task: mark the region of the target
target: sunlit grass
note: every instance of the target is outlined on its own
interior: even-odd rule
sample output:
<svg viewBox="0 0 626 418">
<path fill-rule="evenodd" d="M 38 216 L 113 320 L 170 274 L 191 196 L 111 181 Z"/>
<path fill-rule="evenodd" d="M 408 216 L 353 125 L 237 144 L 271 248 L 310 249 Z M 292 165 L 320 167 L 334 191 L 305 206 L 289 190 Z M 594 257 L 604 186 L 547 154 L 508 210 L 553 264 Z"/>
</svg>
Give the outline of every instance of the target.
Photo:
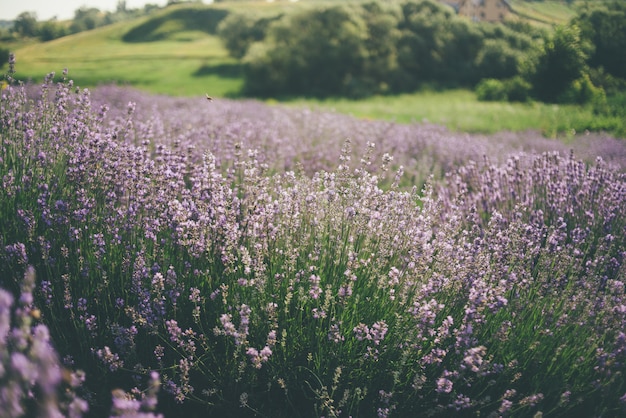
<svg viewBox="0 0 626 418">
<path fill-rule="evenodd" d="M 514 0 L 509 2 L 514 10 L 521 17 L 552 25 L 557 24 L 564 24 L 576 15 L 575 9 L 561 1 L 549 1 L 533 2 Z"/>
<path fill-rule="evenodd" d="M 138 88 L 152 92 L 180 96 L 190 96 L 202 94 L 207 91 L 216 96 L 233 95 L 240 89 L 242 79 L 203 71 L 209 67 L 232 64 L 233 62 L 217 37 L 197 31 L 179 31 L 169 39 L 157 42 L 126 43 L 121 38 L 128 29 L 128 23 L 123 22 L 95 30 L 61 38 L 51 42 L 28 45 L 16 50 L 17 70 L 16 77 L 25 80 L 41 81 L 42 75 L 52 71 L 61 74 L 64 68 L 68 68 L 70 77 L 81 87 L 91 87 L 105 83 L 130 84 Z"/>
<path fill-rule="evenodd" d="M 539 130 L 548 136 L 553 137 L 561 134 L 572 135 L 581 121 L 588 121 L 594 118 L 591 108 L 572 105 L 554 105 L 535 102 L 531 103 L 487 102 L 478 101 L 473 91 L 460 90 L 424 91 L 415 93 L 390 96 L 377 96 L 362 100 L 336 99 L 321 100 L 303 99 L 290 101 L 289 105 L 307 106 L 346 113 L 365 119 L 384 119 L 401 123 L 424 122 L 440 124 L 457 131 L 491 133 L 507 130 L 514 131 Z"/>
</svg>

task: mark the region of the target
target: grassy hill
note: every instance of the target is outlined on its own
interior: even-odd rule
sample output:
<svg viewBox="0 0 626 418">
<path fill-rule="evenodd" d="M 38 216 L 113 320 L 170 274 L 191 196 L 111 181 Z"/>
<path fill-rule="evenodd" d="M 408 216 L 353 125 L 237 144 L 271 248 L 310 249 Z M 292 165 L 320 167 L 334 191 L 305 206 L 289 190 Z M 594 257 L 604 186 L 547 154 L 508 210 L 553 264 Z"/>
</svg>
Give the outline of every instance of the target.
<svg viewBox="0 0 626 418">
<path fill-rule="evenodd" d="M 61 38 L 49 42 L 30 44 L 16 48 L 17 79 L 38 81 L 51 71 L 61 74 L 64 68 L 69 68 L 69 75 L 78 85 L 90 87 L 103 83 L 129 84 L 144 90 L 171 95 L 185 96 L 201 94 L 207 91 L 216 96 L 232 96 L 237 94 L 242 83 L 237 62 L 230 57 L 215 33 L 217 25 L 229 12 L 254 9 L 256 14 L 277 14 L 287 10 L 295 10 L 333 2 L 283 2 L 248 1 L 219 3 L 213 5 L 193 4 L 172 5 L 136 20 L 122 22 Z"/>
<path fill-rule="evenodd" d="M 136 20 L 123 22 L 43 43 L 30 44 L 16 49 L 18 78 L 40 80 L 47 72 L 54 71 L 60 74 L 64 68 L 69 68 L 70 77 L 80 86 L 89 86 L 113 82 L 131 85 L 152 92 L 186 96 L 200 94 L 207 90 L 216 96 L 231 96 L 236 95 L 242 83 L 237 62 L 230 57 L 215 34 L 218 23 L 231 11 L 252 10 L 257 14 L 276 14 L 324 4 L 338 3 L 331 0 L 322 1 L 280 2 L 253 1 L 217 3 L 212 5 L 194 4 L 173 5 Z M 512 4 L 515 11 L 523 18 L 551 24 L 566 21 L 574 15 L 573 8 L 560 1 L 530 2 L 513 0 Z"/>
<path fill-rule="evenodd" d="M 68 68 L 70 77 L 80 86 L 94 86 L 100 83 L 112 82 L 131 85 L 149 91 L 174 95 L 191 95 L 200 94 L 210 85 L 213 94 L 221 96 L 232 94 L 239 89 L 242 80 L 229 74 L 221 74 L 219 70 L 235 63 L 228 55 L 218 38 L 210 32 L 221 18 L 226 15 L 225 11 L 200 5 L 181 5 L 166 8 L 146 17 L 130 22 L 123 22 L 61 38 L 50 42 L 29 45 L 16 50 L 17 78 L 38 80 L 47 72 L 54 71 L 60 74 L 64 68 Z M 206 17 L 211 14 L 213 24 L 202 30 L 196 25 L 187 25 L 188 21 L 197 22 L 197 16 Z"/>
</svg>

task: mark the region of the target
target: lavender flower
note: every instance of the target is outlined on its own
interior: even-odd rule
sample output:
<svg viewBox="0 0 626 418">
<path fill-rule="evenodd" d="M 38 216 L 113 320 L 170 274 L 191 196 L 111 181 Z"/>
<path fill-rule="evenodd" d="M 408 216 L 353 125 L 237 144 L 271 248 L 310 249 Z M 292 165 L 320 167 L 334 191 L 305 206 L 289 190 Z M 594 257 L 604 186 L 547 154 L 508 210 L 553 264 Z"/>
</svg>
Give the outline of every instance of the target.
<svg viewBox="0 0 626 418">
<path fill-rule="evenodd" d="M 266 345 L 259 353 L 256 349 L 252 347 L 248 348 L 246 352 L 255 368 L 260 369 L 263 363 L 267 362 L 272 354 L 272 350 Z"/>
<path fill-rule="evenodd" d="M 130 393 L 117 389 L 112 392 L 112 400 L 111 417 L 126 418 L 163 418 L 162 414 L 153 412 L 157 406 L 157 396 L 160 385 L 160 380 L 158 374 L 154 371 L 150 373 L 150 379 L 146 393 L 140 393 L 139 399 Z"/>
<path fill-rule="evenodd" d="M 453 386 L 453 382 L 446 378 L 442 377 L 437 380 L 437 386 L 436 391 L 440 393 L 450 393 L 452 390 Z"/>
<path fill-rule="evenodd" d="M 62 370 L 57 353 L 52 344 L 48 328 L 42 324 L 32 324 L 33 313 L 39 311 L 34 308 L 32 293 L 36 281 L 33 267 L 28 267 L 21 283 L 22 292 L 17 306 L 14 306 L 14 300 L 11 294 L 0 288 L 0 374 L 3 378 L 0 388 L 0 406 L 3 416 L 16 417 L 29 415 L 59 417 L 64 416 L 79 417 L 88 409 L 85 401 L 76 396 L 74 390 L 78 385 L 73 384 L 67 389 L 63 399 L 59 395 L 63 389 Z"/>
<path fill-rule="evenodd" d="M 105 348 L 94 350 L 94 354 L 102 361 L 102 363 L 108 367 L 110 371 L 115 371 L 124 366 L 124 362 L 120 358 L 118 354 L 112 352 L 108 346 L 103 347 Z"/>
<path fill-rule="evenodd" d="M 154 414 L 155 397 L 145 400 L 140 383 L 153 369 L 163 371 L 164 395 L 193 409 L 193 402 L 212 404 L 225 413 L 240 414 L 237 403 L 258 415 L 270 415 L 292 398 L 306 414 L 405 416 L 419 411 L 436 416 L 458 414 L 522 414 L 539 405 L 561 415 L 586 406 L 586 398 L 598 401 L 597 410 L 620 411 L 622 394 L 615 382 L 626 364 L 624 269 L 626 179 L 618 167 L 626 167 L 626 146 L 613 138 L 595 134 L 567 145 L 530 133 L 487 136 L 453 133 L 432 125 L 363 121 L 333 113 L 224 100 L 220 105 L 198 108 L 193 99 L 158 97 L 109 86 L 94 91 L 75 90 L 71 83 L 54 86 L 50 75 L 42 86 L 7 87 L 0 97 L 0 175 L 5 186 L 0 192 L 1 282 L 13 293 L 0 293 L 0 330 L 7 411 L 37 407 L 27 396 L 49 393 L 66 415 L 84 413 L 86 403 L 62 397 L 64 369 L 39 367 L 39 363 L 52 364 L 51 340 L 59 343 L 60 356 L 75 359 L 65 367 L 101 368 L 121 379 L 130 374 L 137 388 L 113 391 L 114 415 Z M 29 262 L 37 265 L 41 281 L 14 277 Z M 562 152 L 571 145 L 583 161 Z M 563 375 L 575 381 L 547 386 L 544 382 L 558 382 Z"/>
</svg>

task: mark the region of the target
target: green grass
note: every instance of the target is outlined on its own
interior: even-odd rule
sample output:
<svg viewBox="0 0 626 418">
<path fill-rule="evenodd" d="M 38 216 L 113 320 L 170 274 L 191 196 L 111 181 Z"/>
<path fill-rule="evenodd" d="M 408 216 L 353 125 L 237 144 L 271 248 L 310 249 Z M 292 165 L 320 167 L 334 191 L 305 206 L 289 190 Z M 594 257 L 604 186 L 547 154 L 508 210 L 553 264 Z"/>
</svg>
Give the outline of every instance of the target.
<svg viewBox="0 0 626 418">
<path fill-rule="evenodd" d="M 517 0 L 510 0 L 511 5 L 516 14 L 522 18 L 533 21 L 551 25 L 568 23 L 567 22 L 576 15 L 576 11 L 574 7 L 569 5 L 563 1 L 556 1 L 552 0 L 537 2 L 532 2 Z"/>
<path fill-rule="evenodd" d="M 23 80 L 30 79 L 39 82 L 50 70 L 60 74 L 64 68 L 69 68 L 69 77 L 82 87 L 92 87 L 102 83 L 128 84 L 150 92 L 181 96 L 200 95 L 207 91 L 216 96 L 227 96 L 236 94 L 244 80 L 229 73 L 223 75 L 218 71 L 207 71 L 207 68 L 221 68 L 235 63 L 216 36 L 193 28 L 189 30 L 175 21 L 166 21 L 154 31 L 163 35 L 159 42 L 123 42 L 123 36 L 134 28 L 183 8 L 166 8 L 157 14 L 130 22 L 123 22 L 62 38 L 49 42 L 28 45 L 15 50 L 17 65 L 16 77 Z M 191 14 L 195 9 L 187 7 Z"/>
<path fill-rule="evenodd" d="M 505 130 L 515 131 L 540 130 L 548 136 L 553 137 L 563 133 L 572 134 L 580 123 L 596 118 L 590 108 L 572 105 L 555 105 L 540 103 L 479 102 L 474 92 L 467 90 L 428 91 L 391 96 L 377 96 L 364 100 L 333 99 L 323 100 L 302 99 L 289 102 L 290 105 L 304 106 L 347 113 L 363 119 L 381 119 L 395 121 L 400 123 L 427 122 L 445 125 L 450 129 L 458 131 L 492 133 Z"/>
</svg>

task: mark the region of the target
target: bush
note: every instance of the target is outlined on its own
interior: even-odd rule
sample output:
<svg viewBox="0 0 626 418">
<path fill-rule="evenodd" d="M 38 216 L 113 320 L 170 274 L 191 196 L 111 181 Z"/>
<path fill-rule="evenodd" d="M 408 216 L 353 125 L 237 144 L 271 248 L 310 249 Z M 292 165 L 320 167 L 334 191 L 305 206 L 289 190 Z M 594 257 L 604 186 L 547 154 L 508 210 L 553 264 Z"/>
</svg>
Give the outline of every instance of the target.
<svg viewBox="0 0 626 418">
<path fill-rule="evenodd" d="M 477 95 L 478 100 L 483 101 L 506 101 L 508 98 L 506 87 L 503 81 L 495 79 L 484 79 L 477 85 L 475 91 Z"/>
<path fill-rule="evenodd" d="M 477 68 L 478 74 L 484 78 L 493 78 L 502 79 L 515 76 L 518 72 L 519 65 L 523 55 L 518 51 L 510 47 L 506 41 L 498 39 L 487 39 L 477 56 L 475 62 Z"/>
<path fill-rule="evenodd" d="M 517 76 L 504 81 L 504 87 L 509 101 L 516 102 L 525 102 L 529 101 L 531 96 L 532 86 L 530 83 L 520 76 Z"/>
<path fill-rule="evenodd" d="M 53 20 L 48 21 L 44 22 L 40 25 L 39 36 L 41 40 L 45 42 L 59 38 L 67 35 L 68 31 L 64 25 L 60 23 Z"/>
<path fill-rule="evenodd" d="M 607 97 L 606 104 L 610 110 L 608 113 L 615 116 L 623 116 L 626 122 L 626 92 L 621 92 Z"/>
<path fill-rule="evenodd" d="M 558 102 L 565 103 L 571 103 L 584 104 L 593 102 L 594 103 L 602 103 L 607 100 L 603 89 L 599 87 L 594 86 L 587 74 L 584 74 L 583 76 L 573 81 L 570 85 L 557 99 Z"/>
<path fill-rule="evenodd" d="M 268 36 L 262 47 L 252 46 L 250 53 L 246 57 L 246 70 L 245 91 L 250 94 L 268 96 L 291 95 L 310 95 L 317 96 L 342 95 L 351 95 L 355 86 L 359 86 L 367 53 L 365 42 L 367 36 L 366 25 L 360 17 L 351 13 L 349 9 L 342 7 L 334 7 L 325 9 L 309 11 L 290 16 L 270 25 Z"/>
<path fill-rule="evenodd" d="M 217 28 L 217 33 L 232 57 L 239 59 L 244 57 L 252 43 L 260 41 L 265 38 L 269 24 L 279 18 L 258 18 L 251 15 L 235 13 L 227 16 L 220 22 Z"/>
<path fill-rule="evenodd" d="M 592 102 L 594 117 L 586 129 L 592 129 L 608 131 L 620 137 L 626 136 L 626 92 L 612 94 L 608 96 L 603 100 Z"/>
<path fill-rule="evenodd" d="M 2 67 L 9 62 L 10 51 L 8 49 L 0 47 L 0 67 Z"/>
<path fill-rule="evenodd" d="M 589 65 L 596 67 L 603 67 L 607 73 L 620 78 L 626 78 L 626 55 L 623 51 L 626 47 L 626 32 L 624 28 L 626 24 L 626 6 L 623 2 L 591 2 L 604 4 L 582 9 L 580 13 L 575 19 L 576 24 L 582 28 L 582 38 L 594 45 L 594 49 L 589 58 Z"/>
<path fill-rule="evenodd" d="M 587 51 L 580 37 L 580 30 L 575 26 L 561 26 L 556 28 L 554 34 L 546 38 L 543 49 L 539 54 L 536 64 L 526 75 L 533 85 L 533 95 L 542 101 L 551 102 L 559 101 L 560 97 L 569 89 L 574 81 L 580 79 L 586 72 Z"/>
</svg>

